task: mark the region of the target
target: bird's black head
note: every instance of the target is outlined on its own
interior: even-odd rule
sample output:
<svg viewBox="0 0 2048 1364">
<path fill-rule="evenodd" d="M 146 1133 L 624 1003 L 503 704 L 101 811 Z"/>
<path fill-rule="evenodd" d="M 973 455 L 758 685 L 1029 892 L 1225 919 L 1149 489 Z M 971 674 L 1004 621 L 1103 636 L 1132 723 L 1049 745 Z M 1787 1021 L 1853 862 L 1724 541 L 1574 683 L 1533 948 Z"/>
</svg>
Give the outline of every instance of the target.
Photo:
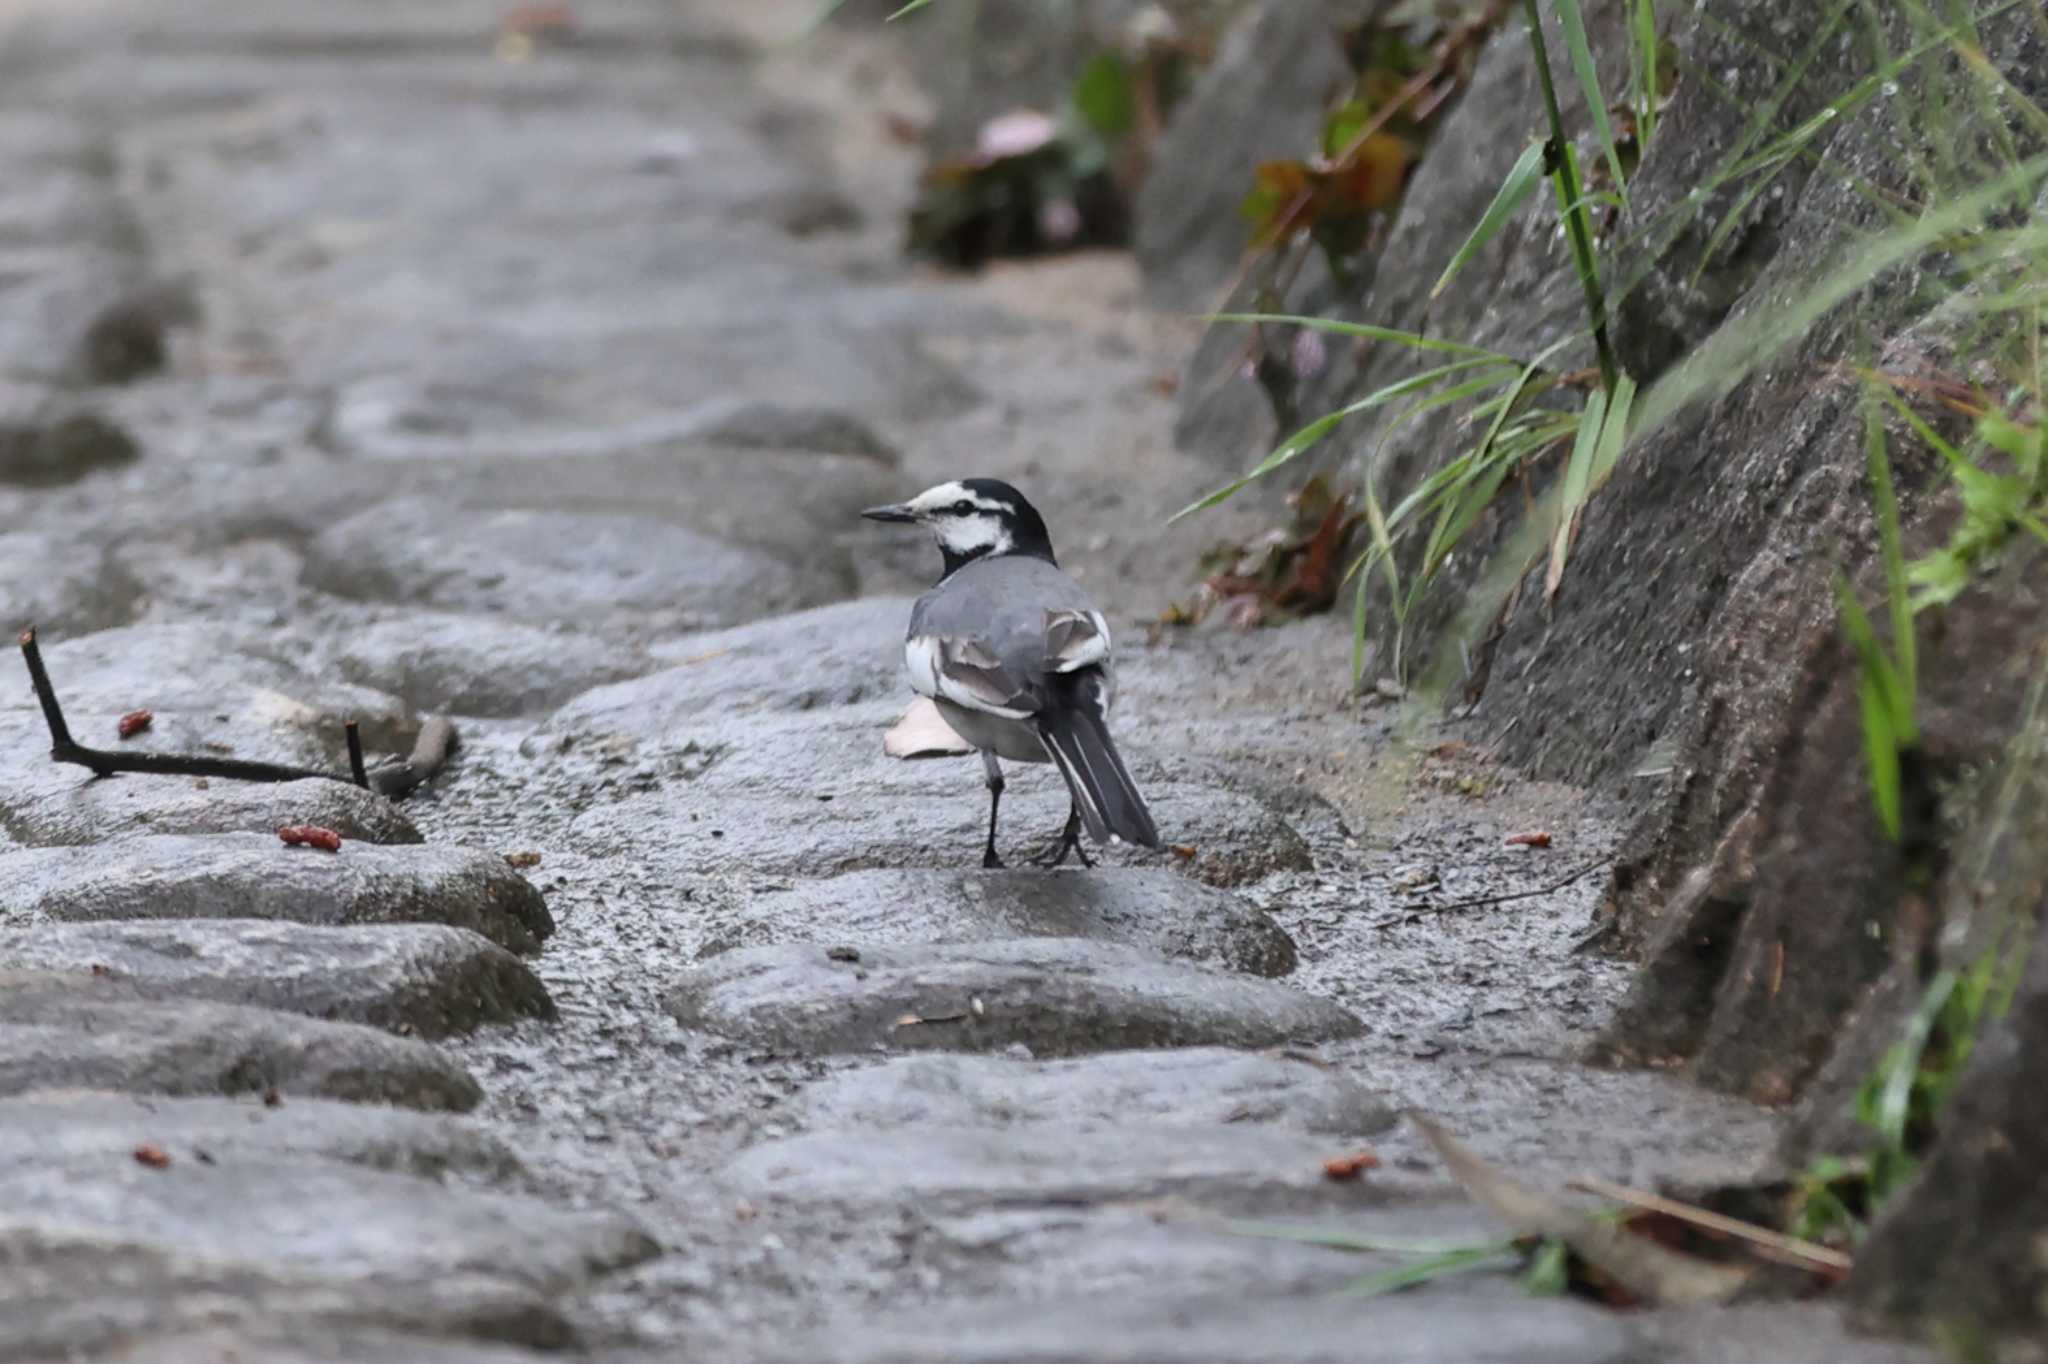
<svg viewBox="0 0 2048 1364">
<path fill-rule="evenodd" d="M 998 480 L 976 478 L 943 483 L 927 490 L 907 503 L 868 509 L 861 514 L 873 520 L 922 524 L 930 531 L 943 554 L 945 575 L 977 559 L 1009 554 L 1027 555 L 1055 562 L 1047 528 L 1039 513 L 1013 486 Z"/>
</svg>

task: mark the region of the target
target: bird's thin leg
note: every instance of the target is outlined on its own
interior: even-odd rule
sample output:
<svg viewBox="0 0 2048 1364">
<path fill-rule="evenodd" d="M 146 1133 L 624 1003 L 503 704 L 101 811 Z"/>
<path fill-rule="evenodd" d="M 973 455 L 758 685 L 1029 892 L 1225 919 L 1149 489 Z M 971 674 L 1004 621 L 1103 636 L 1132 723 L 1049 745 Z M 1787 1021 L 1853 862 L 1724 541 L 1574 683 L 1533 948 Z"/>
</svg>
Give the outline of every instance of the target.
<svg viewBox="0 0 2048 1364">
<path fill-rule="evenodd" d="M 1081 822 L 1077 804 L 1070 803 L 1070 813 L 1057 842 L 1046 860 L 1040 863 L 1052 869 L 1063 864 L 1070 850 L 1078 857 L 1084 867 L 1092 868 L 1095 864 L 1087 854 L 1081 842 Z"/>
<path fill-rule="evenodd" d="M 986 784 L 991 796 L 991 806 L 987 840 L 982 864 L 985 869 L 1001 869 L 1004 865 L 996 850 L 997 813 L 1001 796 L 1005 788 L 1005 781 L 996 754 L 984 749 L 981 754 L 985 766 Z"/>
</svg>

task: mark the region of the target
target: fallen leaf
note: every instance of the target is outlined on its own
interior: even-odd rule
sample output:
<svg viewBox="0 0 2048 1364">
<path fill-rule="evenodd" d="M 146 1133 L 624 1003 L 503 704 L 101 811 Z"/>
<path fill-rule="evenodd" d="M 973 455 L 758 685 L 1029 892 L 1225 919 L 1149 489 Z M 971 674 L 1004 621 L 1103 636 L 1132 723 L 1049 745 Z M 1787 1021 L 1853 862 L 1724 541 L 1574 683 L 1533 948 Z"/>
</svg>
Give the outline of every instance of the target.
<svg viewBox="0 0 2048 1364">
<path fill-rule="evenodd" d="M 1551 847 L 1552 835 L 1546 831 L 1533 831 L 1509 835 L 1505 840 L 1507 846 L 1525 846 L 1541 849 Z"/>
<path fill-rule="evenodd" d="M 975 752 L 973 747 L 957 735 L 945 721 L 931 700 L 920 696 L 884 735 L 885 756 L 903 759 L 959 755 Z"/>
<path fill-rule="evenodd" d="M 114 975 L 110 967 L 100 963 L 93 963 L 90 969 L 91 974 L 96 977 L 106 978 Z"/>
<path fill-rule="evenodd" d="M 1365 1171 L 1377 1168 L 1382 1164 L 1376 1154 L 1368 1150 L 1360 1150 L 1347 1155 L 1330 1158 L 1323 1163 L 1323 1171 L 1326 1178 L 1335 1181 L 1348 1181 L 1356 1179 Z"/>
<path fill-rule="evenodd" d="M 508 865 L 516 869 L 528 869 L 542 865 L 542 854 L 537 851 L 520 851 L 505 854 L 504 859 Z"/>
<path fill-rule="evenodd" d="M 274 1108 L 282 1106 L 284 1098 L 276 1088 L 267 1088 L 261 1097 L 262 1102 L 265 1107 Z"/>
<path fill-rule="evenodd" d="M 117 724 L 117 734 L 122 739 L 127 739 L 150 728 L 153 721 L 153 713 L 146 709 L 137 709 L 121 716 Z"/>
<path fill-rule="evenodd" d="M 151 1143 L 145 1143 L 134 1149 L 133 1157 L 137 1163 L 153 1169 L 165 1169 L 171 1162 L 170 1157 L 161 1146 Z"/>
<path fill-rule="evenodd" d="M 1182 861 L 1191 861 L 1197 856 L 1198 850 L 1195 845 L 1187 844 L 1172 844 L 1169 849 L 1173 856 Z"/>
</svg>

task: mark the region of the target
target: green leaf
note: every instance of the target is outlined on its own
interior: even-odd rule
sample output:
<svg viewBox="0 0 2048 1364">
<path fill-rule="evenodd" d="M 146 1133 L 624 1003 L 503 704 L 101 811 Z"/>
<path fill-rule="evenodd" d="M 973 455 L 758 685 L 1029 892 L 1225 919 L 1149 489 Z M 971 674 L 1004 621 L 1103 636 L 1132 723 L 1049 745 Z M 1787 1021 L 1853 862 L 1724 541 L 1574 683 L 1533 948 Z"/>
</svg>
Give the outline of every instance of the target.
<svg viewBox="0 0 2048 1364">
<path fill-rule="evenodd" d="M 1597 491 L 1610 478 L 1626 445 L 1628 434 L 1628 421 L 1637 389 L 1635 381 L 1626 374 L 1618 376 L 1602 424 L 1600 443 L 1595 454 L 1590 487 Z"/>
<path fill-rule="evenodd" d="M 1543 172 L 1543 143 L 1537 142 L 1529 145 L 1516 161 L 1472 232 L 1459 248 L 1431 290 L 1431 298 L 1440 295 L 1455 275 L 1494 237 L 1541 180 Z"/>
<path fill-rule="evenodd" d="M 1387 1253 L 1428 1256 L 1479 1252 L 1504 1255 L 1512 1250 L 1512 1243 L 1507 1241 L 1442 1240 L 1380 1235 L 1322 1225 L 1239 1220 L 1230 1220 L 1224 1226 L 1233 1234 L 1368 1253 Z"/>
<path fill-rule="evenodd" d="M 1607 102 L 1601 91 L 1579 0 L 1555 0 L 1570 60 L 1604 150 L 1617 191 L 1623 190 L 1626 179 L 1608 112 Z"/>
<path fill-rule="evenodd" d="M 1569 1284 L 1569 1252 L 1563 1241 L 1548 1237 L 1542 1243 L 1522 1277 L 1522 1284 L 1526 1292 L 1534 1296 L 1558 1296 L 1565 1292 Z"/>
<path fill-rule="evenodd" d="M 1322 128 L 1321 151 L 1326 160 L 1336 158 L 1347 148 L 1371 119 L 1374 113 L 1362 100 L 1352 99 L 1332 111 L 1326 119 Z"/>
<path fill-rule="evenodd" d="M 1072 104 L 1085 125 L 1105 141 L 1115 142 L 1129 133 L 1136 120 L 1136 106 L 1131 87 L 1129 68 L 1120 54 L 1112 50 L 1104 50 L 1088 61 L 1081 70 L 1072 89 Z"/>
</svg>

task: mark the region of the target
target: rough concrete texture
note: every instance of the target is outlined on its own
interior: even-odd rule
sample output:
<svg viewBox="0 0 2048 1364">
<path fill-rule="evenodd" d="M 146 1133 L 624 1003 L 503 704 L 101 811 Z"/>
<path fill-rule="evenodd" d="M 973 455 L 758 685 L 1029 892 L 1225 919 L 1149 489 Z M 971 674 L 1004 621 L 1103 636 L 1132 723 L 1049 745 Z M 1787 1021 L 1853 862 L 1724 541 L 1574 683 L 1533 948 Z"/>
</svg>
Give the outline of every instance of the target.
<svg viewBox="0 0 2048 1364">
<path fill-rule="evenodd" d="M 450 768 L 400 808 L 427 846 L 284 850 L 260 825 L 145 833 L 222 784 L 93 782 L 51 766 L 34 700 L 17 684 L 0 707 L 9 923 L 33 915 L 124 942 L 136 982 L 75 973 L 35 999 L 45 1018 L 72 1017 L 89 990 L 142 990 L 141 943 L 235 942 L 232 974 L 205 964 L 152 967 L 250 1004 L 151 995 L 100 1036 L 140 1069 L 151 1045 L 200 1038 L 176 1058 L 193 1090 L 289 1039 L 370 1038 L 359 1077 L 471 1076 L 471 1135 L 386 1124 L 366 1105 L 137 1109 L 24 1093 L 63 1173 L 32 1163 L 4 1174 L 0 1357 L 482 1360 L 553 1346 L 574 1358 L 1661 1358 L 1661 1318 L 1530 1299 L 1503 1274 L 1359 1304 L 1333 1295 L 1389 1258 L 1241 1235 L 1225 1219 L 1327 1219 L 1362 1233 L 1467 1238 L 1497 1231 L 1390 1114 L 1428 1108 L 1485 1153 L 1548 1188 L 1586 1171 L 1653 1185 L 1768 1171 L 1779 1122 L 1676 1076 L 1589 1070 L 1571 1059 L 1607 1023 L 1625 975 L 1616 962 L 1578 952 L 1626 808 L 1503 770 L 1478 728 L 1347 697 L 1348 631 L 1330 619 L 1242 633 L 1151 628 L 1210 541 L 1267 529 L 1254 502 L 1161 527 L 1216 475 L 1173 444 L 1171 389 L 1199 329 L 1143 305 L 1129 258 L 1099 252 L 943 277 L 905 263 L 900 228 L 920 153 L 890 132 L 934 110 L 924 40 L 870 27 L 785 44 L 812 1 L 17 0 L 0 9 L 0 193 L 39 202 L 0 288 L 52 289 L 104 270 L 177 285 L 190 306 L 139 330 L 117 297 L 101 361 L 62 368 L 33 352 L 75 357 L 79 330 L 8 332 L 5 385 L 19 381 L 44 427 L 73 412 L 132 439 L 6 446 L 67 458 L 36 488 L 0 478 L 0 526 L 41 566 L 0 588 L 0 610 L 51 612 L 46 653 L 81 738 L 110 743 L 113 721 L 148 706 L 157 727 L 130 742 L 340 766 L 342 720 L 362 720 L 374 751 L 403 750 L 426 715 L 461 715 Z M 972 760 L 895 763 L 880 749 L 909 695 L 899 680 L 907 600 L 933 579 L 919 539 L 859 521 L 862 508 L 965 473 L 1018 483 L 1046 512 L 1062 561 L 1097 597 L 1118 640 L 1120 742 L 1171 838 L 1193 854 L 1113 858 L 1096 891 L 1019 867 L 1002 895 L 960 910 L 933 887 L 998 884 L 976 870 L 986 803 Z M 396 919 L 470 928 L 530 953 L 557 1016 L 465 1017 L 472 976 L 437 965 L 403 1019 L 479 1025 L 441 1048 L 253 1005 L 370 1007 L 438 957 L 327 956 Z M 947 984 L 995 1052 L 843 1050 Z M 1050 835 L 1066 812 L 1057 778 L 1013 770 L 1005 849 Z M 1840 1337 L 1820 1312 L 1785 1326 L 1730 1316 L 1728 1352 L 1747 1339 L 1776 1359 Z M 682 1024 L 663 997 L 730 977 L 717 1022 L 801 1047 Z M 871 909 L 805 942 L 795 919 L 842 875 Z M 1384 1163 L 1353 1184 L 1322 1163 L 1369 1146 Z M 291 989 L 307 962 L 335 962 L 330 992 Z M 771 944 L 699 955 L 774 922 Z M 28 1080 L 76 1086 L 84 1059 Z M 151 1168 L 132 1146 L 160 1142 L 170 1163 Z"/>
<path fill-rule="evenodd" d="M 432 1038 L 518 1018 L 551 1018 L 555 1012 L 544 987 L 526 963 L 474 932 L 436 924 L 386 924 L 332 927 L 252 920 L 171 918 L 151 921 L 54 922 L 0 931 L 0 968 L 89 973 L 121 980 L 150 998 L 193 998 L 264 1007 Z"/>
</svg>

